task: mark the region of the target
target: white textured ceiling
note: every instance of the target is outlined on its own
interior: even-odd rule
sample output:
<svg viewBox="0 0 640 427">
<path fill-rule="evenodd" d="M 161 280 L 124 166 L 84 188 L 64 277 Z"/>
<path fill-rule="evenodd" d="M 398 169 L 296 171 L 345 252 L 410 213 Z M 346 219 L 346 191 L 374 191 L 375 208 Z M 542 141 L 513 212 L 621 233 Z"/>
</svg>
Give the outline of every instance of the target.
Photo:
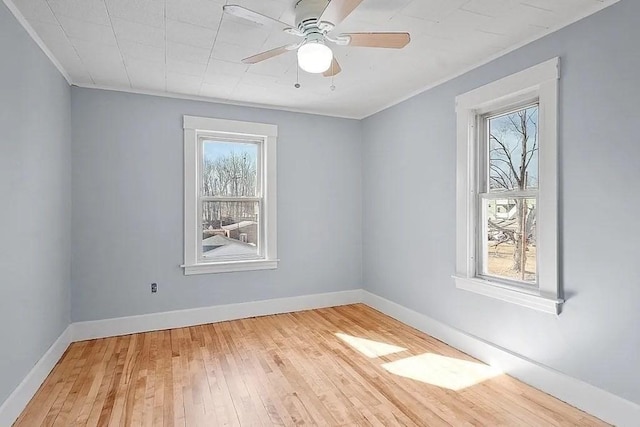
<svg viewBox="0 0 640 427">
<path fill-rule="evenodd" d="M 341 47 L 332 48 L 344 71 L 334 78 L 335 91 L 330 91 L 331 79 L 299 71 L 300 89 L 294 88 L 297 70 L 295 51 L 250 67 L 241 63 L 242 58 L 298 40 L 275 27 L 265 27 L 222 14 L 223 0 L 12 0 L 22 14 L 69 76 L 72 83 L 81 86 L 198 96 L 239 103 L 248 103 L 338 116 L 360 118 L 378 111 L 420 90 L 461 72 L 490 58 L 612 4 L 612 0 L 366 0 L 337 28 L 335 32 L 406 31 L 411 32 L 412 42 L 402 50 Z M 293 0 L 230 0 L 229 3 L 238 4 L 289 23 L 294 21 Z"/>
</svg>

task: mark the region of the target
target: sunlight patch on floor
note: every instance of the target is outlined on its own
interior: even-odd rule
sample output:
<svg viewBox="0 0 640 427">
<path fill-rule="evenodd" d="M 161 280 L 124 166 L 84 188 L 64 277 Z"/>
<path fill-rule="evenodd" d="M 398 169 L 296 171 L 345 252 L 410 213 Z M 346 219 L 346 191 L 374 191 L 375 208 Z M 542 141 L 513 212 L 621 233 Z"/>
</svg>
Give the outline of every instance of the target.
<svg viewBox="0 0 640 427">
<path fill-rule="evenodd" d="M 414 356 L 381 365 L 390 373 L 425 383 L 456 391 L 469 387 L 502 374 L 500 371 L 485 364 L 448 357 L 430 353 L 420 355 Z"/>
<path fill-rule="evenodd" d="M 374 358 L 405 351 L 408 349 L 401 347 L 385 343 L 340 333 L 335 333 L 336 336 L 364 355 L 370 358 Z"/>
</svg>

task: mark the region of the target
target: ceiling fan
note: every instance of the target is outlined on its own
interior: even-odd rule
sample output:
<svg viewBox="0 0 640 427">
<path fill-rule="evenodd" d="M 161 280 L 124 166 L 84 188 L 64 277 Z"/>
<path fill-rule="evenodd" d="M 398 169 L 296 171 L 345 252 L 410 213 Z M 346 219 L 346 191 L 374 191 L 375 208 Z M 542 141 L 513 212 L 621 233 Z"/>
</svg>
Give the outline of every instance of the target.
<svg viewBox="0 0 640 427">
<path fill-rule="evenodd" d="M 311 73 L 321 73 L 326 77 L 334 76 L 340 72 L 341 68 L 327 43 L 333 43 L 340 46 L 348 46 L 401 49 L 409 43 L 411 34 L 404 32 L 372 32 L 331 34 L 335 27 L 343 21 L 363 0 L 298 0 L 295 5 L 295 27 L 275 19 L 238 5 L 224 5 L 223 9 L 225 13 L 262 25 L 269 25 L 276 23 L 282 26 L 284 32 L 303 38 L 300 42 L 278 47 L 246 58 L 241 61 L 247 64 L 254 64 L 297 49 L 298 65 L 305 71 Z"/>
</svg>

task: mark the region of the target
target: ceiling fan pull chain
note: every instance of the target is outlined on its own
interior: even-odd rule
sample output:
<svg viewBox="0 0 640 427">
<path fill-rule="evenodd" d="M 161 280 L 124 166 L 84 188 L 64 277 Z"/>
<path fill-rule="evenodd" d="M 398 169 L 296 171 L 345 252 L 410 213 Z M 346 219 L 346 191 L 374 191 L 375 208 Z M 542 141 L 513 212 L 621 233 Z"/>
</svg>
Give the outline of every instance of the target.
<svg viewBox="0 0 640 427">
<path fill-rule="evenodd" d="M 335 91 L 336 88 L 334 84 L 335 71 L 334 67 L 335 61 L 332 61 L 331 66 L 331 82 L 330 89 L 331 91 Z"/>
</svg>

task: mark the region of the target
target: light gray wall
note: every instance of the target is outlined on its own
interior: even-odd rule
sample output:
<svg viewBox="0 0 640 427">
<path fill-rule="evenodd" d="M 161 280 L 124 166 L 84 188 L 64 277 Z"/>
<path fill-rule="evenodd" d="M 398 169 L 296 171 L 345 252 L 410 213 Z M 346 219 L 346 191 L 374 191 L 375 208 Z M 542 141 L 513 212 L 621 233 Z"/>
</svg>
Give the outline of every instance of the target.
<svg viewBox="0 0 640 427">
<path fill-rule="evenodd" d="M 66 327 L 69 321 L 70 245 L 70 89 L 65 80 L 15 19 L 4 3 L 0 2 L 0 99 L 0 242 L 0 341 L 2 348 L 0 359 L 0 405 L 5 400 Z"/>
<path fill-rule="evenodd" d="M 361 122 L 302 114 L 79 88 L 72 88 L 73 141 L 72 320 L 82 321 L 198 307 L 361 288 Z M 183 261 L 183 141 L 182 118 L 183 114 L 278 124 L 279 130 L 277 154 L 278 192 L 278 254 L 281 261 L 278 270 L 185 276 L 179 266 Z M 154 296 L 150 293 L 150 282 L 158 282 L 159 290 Z"/>
<path fill-rule="evenodd" d="M 447 83 L 363 121 L 363 264 L 365 289 L 528 358 L 636 402 L 640 403 L 640 253 L 638 225 L 640 169 L 639 110 L 640 88 L 640 55 L 638 51 L 640 2 L 627 0 Z M 451 278 L 455 268 L 455 214 L 456 146 L 454 96 L 556 56 L 561 56 L 562 70 L 560 101 L 560 241 L 561 277 L 567 301 L 563 313 L 557 317 L 456 289 Z"/>
<path fill-rule="evenodd" d="M 640 283 L 636 221 L 640 147 L 637 139 L 640 59 L 635 42 L 640 36 L 635 17 L 640 16 L 640 3 L 626 0 L 598 14 L 361 122 L 284 112 L 67 87 L 64 80 L 5 8 L 0 3 L 0 47 L 4 60 L 0 65 L 0 190 L 4 203 L 0 213 L 0 342 L 11 343 L 0 359 L 0 403 L 6 398 L 69 323 L 69 313 L 78 321 L 359 288 L 363 285 L 371 291 L 545 365 L 640 403 L 640 332 Z M 557 55 L 562 56 L 560 172 L 561 243 L 562 279 L 568 301 L 561 316 L 555 317 L 455 289 L 450 277 L 455 265 L 455 96 Z M 184 277 L 178 265 L 182 262 L 182 140 L 181 117 L 186 114 L 279 124 L 278 170 L 279 248 L 279 270 Z M 159 282 L 159 294 L 150 295 L 149 283 Z M 73 283 L 70 307 L 68 283 Z"/>
</svg>

